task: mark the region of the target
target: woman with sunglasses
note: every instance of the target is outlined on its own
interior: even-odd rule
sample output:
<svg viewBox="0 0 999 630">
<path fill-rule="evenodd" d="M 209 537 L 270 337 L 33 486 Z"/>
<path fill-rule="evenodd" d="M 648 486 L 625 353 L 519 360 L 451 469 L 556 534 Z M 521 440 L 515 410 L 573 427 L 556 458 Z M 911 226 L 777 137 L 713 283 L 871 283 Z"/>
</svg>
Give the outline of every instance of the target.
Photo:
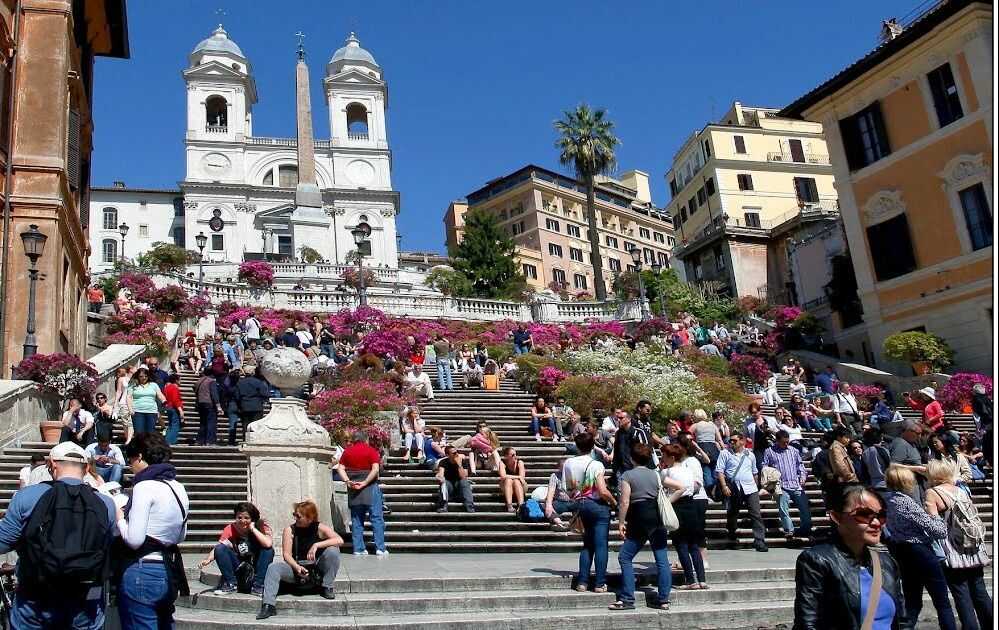
<svg viewBox="0 0 999 630">
<path fill-rule="evenodd" d="M 307 499 L 293 505 L 292 515 L 293 523 L 285 527 L 282 534 L 282 562 L 273 562 L 268 566 L 264 580 L 261 610 L 256 618 L 260 620 L 276 615 L 276 599 L 282 582 L 305 584 L 321 583 L 320 595 L 327 600 L 335 599 L 334 582 L 340 566 L 340 547 L 345 541 L 327 525 L 319 522 L 318 507 L 314 501 Z"/>
<path fill-rule="evenodd" d="M 869 615 L 872 621 L 863 627 L 884 630 L 908 627 L 899 569 L 890 554 L 878 549 L 886 517 L 884 500 L 872 489 L 855 485 L 837 487 L 830 495 L 827 503 L 829 516 L 835 529 L 830 540 L 802 552 L 796 561 L 796 589 L 793 630 L 860 629 Z M 880 589 L 872 588 L 879 583 Z"/>
<path fill-rule="evenodd" d="M 937 613 L 940 628 L 944 630 L 956 630 L 955 615 L 948 596 L 948 588 L 941 561 L 934 549 L 934 543 L 946 539 L 948 532 L 946 523 L 938 514 L 938 507 L 932 502 L 926 502 L 925 509 L 910 496 L 916 486 L 915 474 L 911 470 L 897 464 L 891 464 L 886 474 L 887 494 L 887 527 L 890 533 L 890 548 L 900 567 L 907 617 L 913 620 L 918 619 L 922 606 L 924 588 L 928 591 Z"/>
</svg>

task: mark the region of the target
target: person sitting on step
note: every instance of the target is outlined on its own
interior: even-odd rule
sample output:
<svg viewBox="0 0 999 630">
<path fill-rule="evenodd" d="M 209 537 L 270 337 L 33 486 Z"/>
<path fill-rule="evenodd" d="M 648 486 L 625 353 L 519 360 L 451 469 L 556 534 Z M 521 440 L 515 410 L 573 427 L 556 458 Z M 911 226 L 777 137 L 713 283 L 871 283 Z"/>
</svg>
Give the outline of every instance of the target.
<svg viewBox="0 0 999 630">
<path fill-rule="evenodd" d="M 413 452 L 415 446 L 417 462 L 424 460 L 423 435 L 425 428 L 425 423 L 420 416 L 419 409 L 415 406 L 409 406 L 405 414 L 402 423 L 403 439 L 406 451 L 407 462 L 411 463 L 413 460 Z"/>
<path fill-rule="evenodd" d="M 477 433 L 468 441 L 468 445 L 471 449 L 475 457 L 471 463 L 471 473 L 476 474 L 477 466 L 481 466 L 489 470 L 498 470 L 501 464 L 500 461 L 499 448 L 500 444 L 498 438 L 492 430 L 484 423 L 480 423 Z"/>
<path fill-rule="evenodd" d="M 321 587 L 320 594 L 325 599 L 335 599 L 334 582 L 340 566 L 340 547 L 344 541 L 330 526 L 319 522 L 317 505 L 314 501 L 307 499 L 293 505 L 293 523 L 285 527 L 282 534 L 282 562 L 273 562 L 267 569 L 263 589 L 261 609 L 256 618 L 262 620 L 277 614 L 276 601 L 281 582 L 293 583 L 302 587 Z"/>
<path fill-rule="evenodd" d="M 423 466 L 431 470 L 435 470 L 439 462 L 445 455 L 445 451 L 444 432 L 438 427 L 429 427 L 429 435 L 423 435 L 423 453 L 424 455 Z"/>
<path fill-rule="evenodd" d="M 240 592 L 262 595 L 265 577 L 274 557 L 272 529 L 261 516 L 257 507 L 249 502 L 239 502 L 233 507 L 234 521 L 223 528 L 217 543 L 199 565 L 203 569 L 214 561 L 218 564 L 221 575 L 220 582 L 214 594 L 223 595 Z"/>
<path fill-rule="evenodd" d="M 429 400 L 434 400 L 434 391 L 428 374 L 424 373 L 422 369 L 422 364 L 417 364 L 412 366 L 411 372 L 409 370 L 404 378 L 404 386 L 407 391 L 426 398 Z"/>
<path fill-rule="evenodd" d="M 518 367 L 511 356 L 502 364 L 500 372 L 500 379 L 502 380 L 508 378 L 513 379 L 517 377 Z"/>
<path fill-rule="evenodd" d="M 526 487 L 526 468 L 524 462 L 518 458 L 514 448 L 508 446 L 503 449 L 501 458 L 502 464 L 498 469 L 500 490 L 503 494 L 507 512 L 515 513 L 518 507 L 524 502 Z"/>
<path fill-rule="evenodd" d="M 435 476 L 440 485 L 440 498 L 437 513 L 444 513 L 448 511 L 448 501 L 451 496 L 460 495 L 466 511 L 470 513 L 475 513 L 474 499 L 471 484 L 467 477 L 471 471 L 471 466 L 467 457 L 452 446 L 446 446 L 445 451 L 445 458 L 439 461 Z"/>
<path fill-rule="evenodd" d="M 540 442 L 542 438 L 541 433 L 542 423 L 547 428 L 551 438 L 557 442 L 560 438 L 554 413 L 548 405 L 544 397 L 539 396 L 536 399 L 531 411 L 532 417 L 530 427 L 536 441 Z"/>
</svg>

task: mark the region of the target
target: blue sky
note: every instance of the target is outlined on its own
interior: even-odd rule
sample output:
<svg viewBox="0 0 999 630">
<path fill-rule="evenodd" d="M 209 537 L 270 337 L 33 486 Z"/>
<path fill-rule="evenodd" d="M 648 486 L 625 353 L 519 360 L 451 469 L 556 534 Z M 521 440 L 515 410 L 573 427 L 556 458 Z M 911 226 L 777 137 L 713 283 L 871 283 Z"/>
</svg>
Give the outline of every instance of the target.
<svg viewBox="0 0 999 630">
<path fill-rule="evenodd" d="M 314 127 L 317 137 L 329 138 L 329 124 L 321 84 L 326 62 L 352 29 L 382 67 L 389 85 L 388 137 L 394 153 L 393 184 L 403 197 L 398 222 L 405 250 L 444 251 L 443 214 L 449 202 L 529 162 L 558 169 L 552 121 L 580 102 L 607 109 L 622 143 L 618 155 L 621 171 L 636 168 L 650 173 L 656 204 L 668 201 L 663 175 L 680 143 L 692 132 L 723 113 L 734 99 L 750 105 L 782 107 L 875 46 L 881 19 L 908 14 L 921 0 L 805 1 L 595 2 L 372 0 L 353 3 L 311 0 L 273 3 L 258 0 L 172 1 L 131 0 L 128 5 L 131 60 L 98 59 L 95 75 L 95 117 L 94 186 L 121 180 L 134 187 L 170 187 L 184 177 L 185 88 L 181 76 L 191 49 L 214 29 L 221 7 L 225 27 L 251 61 L 260 99 L 254 110 L 255 136 L 294 136 L 294 32 L 305 31 L 313 89 Z"/>
</svg>

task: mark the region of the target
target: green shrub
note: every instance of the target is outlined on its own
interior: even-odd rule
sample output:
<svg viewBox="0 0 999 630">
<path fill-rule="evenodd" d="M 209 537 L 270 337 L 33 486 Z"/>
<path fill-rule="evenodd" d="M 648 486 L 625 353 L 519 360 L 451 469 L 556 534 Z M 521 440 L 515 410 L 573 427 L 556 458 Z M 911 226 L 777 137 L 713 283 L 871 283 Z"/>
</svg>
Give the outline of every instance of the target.
<svg viewBox="0 0 999 630">
<path fill-rule="evenodd" d="M 486 345 L 485 348 L 489 357 L 501 365 L 513 354 L 511 344 L 496 344 L 494 345 Z"/>
<path fill-rule="evenodd" d="M 564 397 L 569 405 L 584 418 L 592 418 L 595 410 L 600 410 L 606 413 L 615 408 L 620 407 L 627 409 L 631 409 L 639 398 L 630 383 L 622 377 L 608 376 L 569 376 L 560 383 L 556 391 L 557 396 Z"/>
<path fill-rule="evenodd" d="M 680 348 L 679 352 L 683 360 L 693 372 L 699 375 L 707 374 L 719 376 L 725 376 L 729 375 L 729 363 L 724 357 L 712 355 L 707 355 L 694 346 L 687 346 Z"/>
<path fill-rule="evenodd" d="M 933 334 L 915 331 L 892 334 L 883 341 L 883 351 L 887 357 L 896 361 L 917 362 L 930 362 L 936 370 L 949 366 L 953 361 L 954 352 L 943 339 Z"/>
</svg>

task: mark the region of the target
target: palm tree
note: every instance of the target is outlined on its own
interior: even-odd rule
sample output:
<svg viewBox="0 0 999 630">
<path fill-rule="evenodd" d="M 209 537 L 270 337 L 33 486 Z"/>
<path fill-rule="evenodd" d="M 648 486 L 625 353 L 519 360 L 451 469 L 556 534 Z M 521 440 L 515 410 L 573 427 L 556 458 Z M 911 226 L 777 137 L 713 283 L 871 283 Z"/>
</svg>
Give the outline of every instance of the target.
<svg viewBox="0 0 999 630">
<path fill-rule="evenodd" d="M 573 111 L 565 111 L 563 120 L 554 121 L 554 127 L 560 135 L 555 144 L 560 152 L 559 160 L 562 165 L 573 167 L 577 176 L 585 181 L 587 197 L 588 236 L 591 248 L 590 259 L 594 272 L 594 284 L 596 300 L 606 301 L 607 293 L 603 276 L 597 218 L 595 211 L 595 176 L 612 171 L 616 162 L 614 149 L 621 142 L 613 133 L 613 122 L 606 118 L 606 109 L 591 110 L 587 104 L 581 104 Z"/>
</svg>

